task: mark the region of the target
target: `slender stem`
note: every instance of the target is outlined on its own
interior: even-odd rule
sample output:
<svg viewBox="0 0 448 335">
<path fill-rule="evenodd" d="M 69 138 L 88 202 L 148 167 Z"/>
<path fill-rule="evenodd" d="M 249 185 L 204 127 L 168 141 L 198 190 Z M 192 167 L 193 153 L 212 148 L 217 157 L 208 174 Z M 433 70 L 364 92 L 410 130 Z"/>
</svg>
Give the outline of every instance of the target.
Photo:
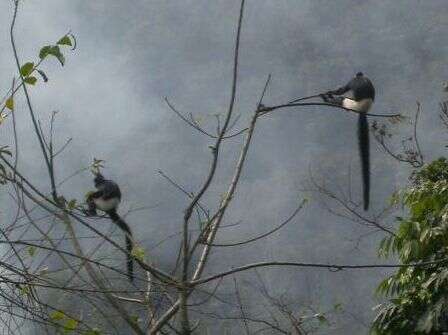
<svg viewBox="0 0 448 335">
<path fill-rule="evenodd" d="M 272 112 L 279 109 L 289 108 L 301 106 L 326 106 L 333 107 L 351 112 L 358 114 L 363 113 L 363 112 L 358 111 L 351 109 L 345 108 L 345 107 L 333 104 L 325 103 L 314 102 L 312 103 L 294 103 L 278 105 L 270 107 L 265 107 L 261 108 L 260 113 L 260 115 L 264 115 Z M 374 117 L 391 118 L 396 118 L 401 116 L 401 114 L 382 114 L 365 113 L 364 114 L 368 116 Z"/>
<path fill-rule="evenodd" d="M 47 151 L 44 144 L 35 115 L 31 102 L 31 101 L 26 85 L 22 85 L 26 100 L 29 112 L 31 117 L 35 132 L 38 138 L 39 144 L 41 148 L 50 178 L 52 193 L 54 198 L 57 198 L 56 191 L 56 187 L 54 175 L 51 166 Z M 14 10 L 13 19 L 10 28 L 10 38 L 14 56 L 21 81 L 25 81 L 23 77 L 20 70 L 21 67 L 15 42 L 14 37 L 14 28 L 17 16 L 18 10 L 18 6 L 19 0 L 14 0 Z"/>
<path fill-rule="evenodd" d="M 297 262 L 284 262 L 278 261 L 253 263 L 234 268 L 230 270 L 201 279 L 195 280 L 190 283 L 190 285 L 194 286 L 202 284 L 234 274 L 256 268 L 264 267 L 281 266 L 303 267 L 312 268 L 323 268 L 334 271 L 338 271 L 346 269 L 362 269 L 385 268 L 407 268 L 412 267 L 416 268 L 431 265 L 446 263 L 448 262 L 448 257 L 440 260 L 417 263 L 401 264 L 364 264 L 360 265 L 340 264 L 307 263 Z"/>
</svg>

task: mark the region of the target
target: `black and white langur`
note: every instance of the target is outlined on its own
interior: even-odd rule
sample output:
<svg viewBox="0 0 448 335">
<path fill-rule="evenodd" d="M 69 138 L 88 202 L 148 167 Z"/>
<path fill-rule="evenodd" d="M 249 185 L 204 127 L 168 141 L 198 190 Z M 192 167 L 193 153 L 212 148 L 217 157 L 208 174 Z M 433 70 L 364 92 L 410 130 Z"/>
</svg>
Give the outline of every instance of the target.
<svg viewBox="0 0 448 335">
<path fill-rule="evenodd" d="M 370 180 L 370 165 L 369 142 L 369 128 L 366 113 L 370 110 L 375 98 L 375 89 L 369 78 L 365 77 L 362 72 L 358 72 L 355 77 L 350 80 L 346 85 L 334 90 L 321 95 L 322 99 L 328 103 L 338 105 L 348 109 L 354 110 L 359 112 L 358 125 L 358 132 L 359 148 L 361 161 L 363 188 L 363 196 L 364 210 L 368 210 L 369 204 Z M 342 96 L 346 93 L 350 93 L 350 97 Z M 336 97 L 332 95 L 338 95 Z"/>
<path fill-rule="evenodd" d="M 127 273 L 131 283 L 133 280 L 133 258 L 131 254 L 133 248 L 132 233 L 128 225 L 117 213 L 117 209 L 121 201 L 121 192 L 119 186 L 113 181 L 105 179 L 101 173 L 96 173 L 94 180 L 94 184 L 97 191 L 89 195 L 87 199 L 88 209 L 86 212 L 87 215 L 92 216 L 98 215 L 96 211 L 98 209 L 106 213 L 115 224 L 125 233 L 127 256 Z"/>
</svg>

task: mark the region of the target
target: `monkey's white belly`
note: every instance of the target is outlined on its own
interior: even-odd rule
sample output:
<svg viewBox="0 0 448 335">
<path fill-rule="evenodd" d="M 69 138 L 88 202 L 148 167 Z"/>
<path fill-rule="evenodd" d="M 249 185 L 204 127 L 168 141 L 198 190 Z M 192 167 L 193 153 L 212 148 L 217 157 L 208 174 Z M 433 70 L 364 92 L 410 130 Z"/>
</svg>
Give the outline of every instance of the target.
<svg viewBox="0 0 448 335">
<path fill-rule="evenodd" d="M 120 199 L 116 198 L 113 198 L 105 200 L 101 198 L 96 198 L 98 199 L 93 199 L 93 201 L 96 207 L 100 210 L 106 212 L 117 208 L 120 202 Z"/>
<path fill-rule="evenodd" d="M 342 105 L 345 108 L 353 110 L 360 112 L 368 112 L 371 107 L 373 103 L 372 99 L 368 98 L 369 99 L 363 99 L 359 101 L 354 100 L 349 98 L 344 98 Z"/>
</svg>

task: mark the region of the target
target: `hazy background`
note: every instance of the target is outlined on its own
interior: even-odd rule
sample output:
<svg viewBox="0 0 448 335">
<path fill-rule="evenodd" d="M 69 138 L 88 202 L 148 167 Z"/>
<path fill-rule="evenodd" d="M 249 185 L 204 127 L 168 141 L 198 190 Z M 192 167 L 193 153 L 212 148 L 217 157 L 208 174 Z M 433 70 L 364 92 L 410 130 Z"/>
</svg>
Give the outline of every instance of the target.
<svg viewBox="0 0 448 335">
<path fill-rule="evenodd" d="M 128 220 L 138 238 L 154 259 L 165 267 L 174 263 L 178 240 L 171 240 L 156 249 L 151 249 L 159 241 L 180 229 L 186 199 L 156 173 L 161 169 L 191 191 L 196 191 L 208 170 L 210 141 L 181 122 L 165 105 L 163 97 L 167 95 L 179 110 L 199 116 L 204 126 L 214 130 L 214 113 L 225 113 L 230 96 L 233 50 L 239 1 L 227 0 L 117 1 L 25 0 L 20 9 L 15 36 L 23 62 L 35 60 L 41 46 L 52 43 L 70 30 L 77 36 L 78 49 L 67 53 L 67 65 L 63 68 L 53 59 L 43 66 L 51 81 L 31 89 L 35 109 L 45 121 L 52 110 L 59 110 L 57 136 L 61 145 L 67 137 L 73 137 L 73 143 L 60 158 L 57 173 L 59 180 L 90 163 L 93 157 L 107 160 L 105 174 L 119 182 L 124 195 L 122 210 L 147 205 L 152 209 L 131 214 Z M 447 31 L 448 3 L 444 0 L 419 1 L 295 0 L 248 0 L 244 18 L 236 112 L 242 115 L 239 125 L 243 127 L 256 104 L 267 75 L 271 73 L 274 79 L 264 102 L 269 105 L 334 88 L 348 80 L 355 72 L 362 71 L 377 85 L 377 99 L 373 112 L 414 112 L 416 99 L 422 102 L 421 140 L 426 160 L 444 154 L 445 133 L 438 116 L 438 102 L 442 97 L 441 82 L 447 79 L 448 36 Z M 222 230 L 216 241 L 223 242 L 242 240 L 268 230 L 290 214 L 299 201 L 309 194 L 300 192 L 303 182 L 309 179 L 309 170 L 333 183 L 346 184 L 349 163 L 357 171 L 356 117 L 322 107 L 282 111 L 260 121 L 236 197 L 225 223 L 242 222 L 239 226 Z M 221 249 L 214 252 L 210 272 L 258 260 L 292 260 L 308 262 L 371 263 L 376 261 L 376 244 L 381 235 L 374 235 L 357 242 L 357 237 L 369 231 L 327 214 L 313 199 L 291 225 L 265 240 L 236 250 Z M 347 313 L 322 332 L 334 334 L 362 334 L 368 330 L 361 324 L 370 322 L 375 301 L 371 292 L 385 272 L 378 270 L 329 272 L 325 270 L 271 269 L 260 272 L 274 295 L 286 292 L 291 300 L 300 303 L 312 300 L 315 307 L 324 310 L 340 302 Z M 372 211 L 380 209 L 392 191 L 404 183 L 410 170 L 386 157 L 372 140 Z M 22 149 L 20 166 L 43 185 L 48 184 L 35 138 L 29 135 L 30 123 L 23 104 L 19 103 L 17 113 Z M 0 6 L 1 90 L 6 91 L 15 72 L 8 27 L 12 13 L 12 1 L 1 1 Z M 226 143 L 217 181 L 209 193 L 209 204 L 213 205 L 227 185 L 243 138 L 239 137 Z M 84 173 L 62 187 L 65 197 L 81 199 L 91 185 L 91 175 Z M 255 306 L 248 281 L 241 285 L 247 288 L 242 296 Z M 11 144 L 10 131 L 0 133 L 0 145 Z M 360 186 L 357 178 L 354 189 L 359 192 Z M 0 194 L 1 202 L 7 194 Z"/>
</svg>

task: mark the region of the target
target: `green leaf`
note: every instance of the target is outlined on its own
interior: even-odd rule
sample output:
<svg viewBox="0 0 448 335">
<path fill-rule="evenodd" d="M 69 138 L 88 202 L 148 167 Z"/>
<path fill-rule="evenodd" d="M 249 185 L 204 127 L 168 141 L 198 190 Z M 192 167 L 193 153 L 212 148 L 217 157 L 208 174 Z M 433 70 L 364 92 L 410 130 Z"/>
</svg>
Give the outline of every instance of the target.
<svg viewBox="0 0 448 335">
<path fill-rule="evenodd" d="M 31 85 L 35 85 L 36 81 L 37 83 L 37 78 L 33 76 L 29 76 L 25 78 L 24 77 L 24 82 Z"/>
<path fill-rule="evenodd" d="M 36 247 L 34 246 L 29 246 L 27 249 L 29 255 L 32 257 L 36 254 Z"/>
<path fill-rule="evenodd" d="M 47 46 L 42 47 L 39 53 L 39 58 L 42 59 L 46 58 L 51 52 L 52 46 L 49 45 Z"/>
<path fill-rule="evenodd" d="M 29 295 L 31 291 L 29 286 L 28 285 L 25 285 L 21 286 L 20 290 L 20 294 L 26 296 L 28 296 Z"/>
<path fill-rule="evenodd" d="M 72 46 L 72 42 L 69 36 L 67 35 L 66 35 L 60 39 L 57 43 L 59 45 L 63 45 Z"/>
<path fill-rule="evenodd" d="M 130 318 L 133 323 L 138 324 L 136 323 L 140 322 L 140 318 L 136 315 L 130 315 Z"/>
<path fill-rule="evenodd" d="M 52 311 L 54 312 L 50 313 L 50 318 L 55 321 L 57 321 L 61 320 L 65 318 L 65 314 L 63 312 L 59 311 Z"/>
<path fill-rule="evenodd" d="M 143 248 L 138 246 L 134 246 L 134 248 L 132 250 L 131 255 L 137 259 L 141 261 L 143 261 L 145 256 L 145 252 Z"/>
<path fill-rule="evenodd" d="M 14 101 L 13 97 L 11 97 L 7 99 L 5 105 L 9 110 L 14 110 Z"/>
<path fill-rule="evenodd" d="M 47 45 L 49 46 L 45 46 L 40 50 L 39 57 L 40 59 L 44 59 L 48 56 L 51 55 L 57 58 L 61 64 L 63 66 L 65 62 L 65 59 L 63 55 L 60 50 L 59 46 L 55 45 Z"/>
<path fill-rule="evenodd" d="M 70 210 L 76 209 L 75 208 L 77 204 L 77 200 L 75 199 L 73 199 L 69 201 L 67 205 L 67 208 Z"/>
<path fill-rule="evenodd" d="M 101 331 L 97 328 L 93 328 L 93 329 L 87 331 L 82 334 L 84 335 L 101 335 Z"/>
<path fill-rule="evenodd" d="M 32 62 L 26 62 L 20 69 L 20 73 L 23 77 L 27 77 L 33 71 L 34 67 L 34 63 Z"/>
<path fill-rule="evenodd" d="M 76 329 L 78 325 L 78 321 L 70 318 L 64 323 L 64 333 L 67 334 L 75 330 L 77 330 Z"/>
</svg>

